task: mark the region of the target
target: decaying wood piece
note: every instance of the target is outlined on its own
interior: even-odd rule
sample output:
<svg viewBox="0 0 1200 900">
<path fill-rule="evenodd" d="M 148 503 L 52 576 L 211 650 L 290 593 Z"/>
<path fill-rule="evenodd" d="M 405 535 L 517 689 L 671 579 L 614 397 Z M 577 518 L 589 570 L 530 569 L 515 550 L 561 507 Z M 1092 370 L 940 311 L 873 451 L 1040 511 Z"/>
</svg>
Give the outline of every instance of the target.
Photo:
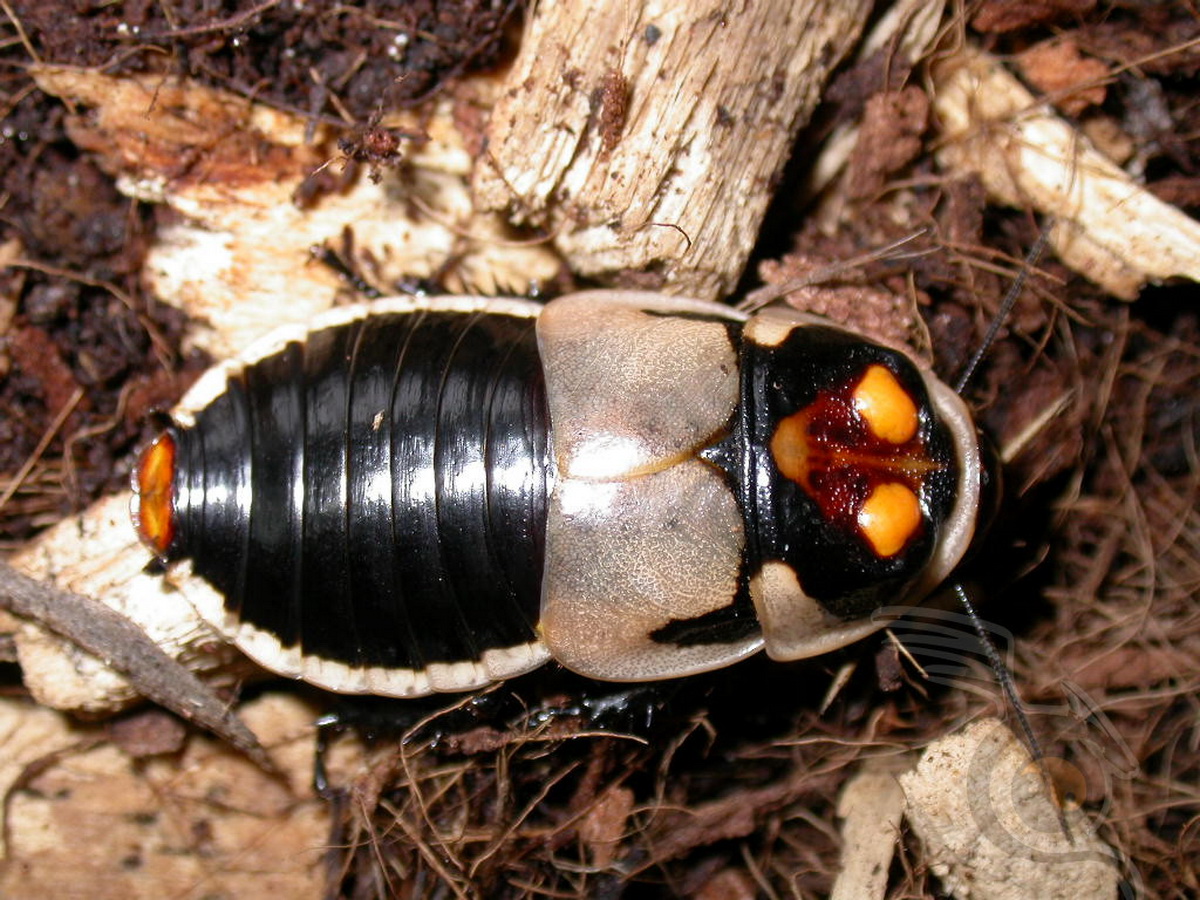
<svg viewBox="0 0 1200 900">
<path fill-rule="evenodd" d="M 1061 809 L 1049 794 L 1043 774 L 1019 740 L 997 719 L 983 719 L 927 747 L 915 770 L 898 776 L 908 802 L 906 817 L 924 845 L 934 871 L 957 900 L 1023 900 L 1034 897 L 1050 900 L 1105 900 L 1116 896 L 1121 870 L 1115 853 L 1101 841 L 1081 809 Z M 1071 833 L 1063 832 L 1064 821 Z"/>
<path fill-rule="evenodd" d="M 332 304 L 342 281 L 334 271 L 312 260 L 312 247 L 341 248 L 346 234 L 352 235 L 356 263 L 385 286 L 398 276 L 436 276 L 445 265 L 445 287 L 452 292 L 525 293 L 531 283 L 552 278 L 560 260 L 543 244 L 513 242 L 514 232 L 496 213 L 475 214 L 467 183 L 473 160 L 466 147 L 476 136 L 463 133 L 470 115 L 456 116 L 456 103 L 478 107 L 487 105 L 492 82 L 482 78 L 472 81 L 473 100 L 445 100 L 425 119 L 406 112 L 379 125 L 424 137 L 400 142 L 400 155 L 369 177 L 363 172 L 336 185 L 347 163 L 327 127 L 190 81 L 161 76 L 108 76 L 94 70 L 42 65 L 31 70 L 42 91 L 71 100 L 79 111 L 67 120 L 72 139 L 117 178 L 119 189 L 144 201 L 166 204 L 181 215 L 160 226 L 144 270 L 150 288 L 158 297 L 185 310 L 194 322 L 189 342 L 219 357 L 228 355 L 279 324 L 302 323 Z M 297 202 L 320 172 L 336 183 L 307 202 Z"/>
<path fill-rule="evenodd" d="M 161 576 L 146 570 L 151 558 L 139 542 L 129 520 L 129 493 L 107 498 L 42 533 L 8 560 L 16 571 L 57 588 L 97 600 L 133 624 L 173 659 L 187 659 L 195 672 L 211 672 L 228 665 L 230 653 L 220 653 L 221 642 L 180 597 L 172 592 Z M 128 680 L 99 657 L 28 621 L 17 628 L 14 638 L 25 684 L 39 703 L 91 717 L 109 714 L 125 708 L 143 696 Z"/>
<path fill-rule="evenodd" d="M 314 709 L 295 698 L 276 694 L 245 704 L 240 713 L 269 746 L 282 771 L 296 773 L 291 782 L 268 774 L 219 741 L 201 736 L 189 740 L 179 756 L 133 758 L 95 729 L 78 729 L 60 714 L 17 699 L 0 698 L 0 791 L 3 797 L 4 845 L 0 850 L 0 897 L 86 897 L 96 900 L 156 900 L 160 898 L 248 897 L 313 898 L 321 896 L 326 875 L 321 864 L 329 832 L 329 805 L 313 796 L 308 781 L 312 755 Z"/>
<path fill-rule="evenodd" d="M 858 39 L 870 4 L 832 0 L 782 0 L 731 7 L 713 2 L 667 5 L 597 0 L 587 3 L 543 2 L 534 9 L 506 87 L 491 117 L 486 154 L 476 164 L 475 195 L 479 207 L 511 210 L 512 219 L 545 227 L 573 270 L 594 278 L 624 271 L 651 272 L 669 292 L 711 299 L 729 293 L 742 273 L 781 168 L 791 153 L 793 138 L 815 106 L 829 73 Z"/>
<path fill-rule="evenodd" d="M 98 696 L 104 696 L 103 682 L 119 676 L 129 680 L 113 687 L 107 697 L 146 697 L 224 738 L 266 770 L 273 767 L 255 736 L 216 694 L 155 641 L 155 629 L 138 620 L 138 613 L 153 613 L 153 603 L 139 602 L 131 615 L 89 596 L 52 586 L 45 572 L 38 580 L 23 576 L 9 566 L 0 563 L 0 596 L 3 606 L 30 623 L 16 631 L 17 651 L 32 694 L 47 705 L 87 712 L 95 711 L 84 705 Z M 138 580 L 120 577 L 115 591 L 97 592 L 107 603 L 119 606 L 127 598 L 121 590 Z M 101 680 L 103 689 L 98 692 L 91 685 L 75 686 L 89 675 Z M 98 561 L 104 567 L 105 557 L 85 556 L 85 561 Z M 160 617 L 172 624 L 172 611 Z M 95 583 L 85 575 L 81 578 L 88 587 Z"/>
<path fill-rule="evenodd" d="M 934 70 L 934 104 L 945 138 L 937 158 L 950 171 L 979 174 L 992 198 L 1011 206 L 1034 209 L 1053 218 L 1050 242 L 1061 260 L 1114 295 L 1131 300 L 1145 283 L 1175 277 L 1200 280 L 1200 224 L 1169 204 L 1162 202 L 1102 154 L 1079 132 L 1031 95 L 997 59 L 979 51 L 965 50 L 939 64 Z"/>
</svg>

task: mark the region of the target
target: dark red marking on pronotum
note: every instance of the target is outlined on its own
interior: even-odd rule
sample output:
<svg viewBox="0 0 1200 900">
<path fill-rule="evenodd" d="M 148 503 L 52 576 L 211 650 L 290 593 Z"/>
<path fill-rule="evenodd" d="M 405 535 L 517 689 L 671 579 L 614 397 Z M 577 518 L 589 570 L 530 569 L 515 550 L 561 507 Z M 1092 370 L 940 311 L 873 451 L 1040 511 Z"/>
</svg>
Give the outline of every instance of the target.
<svg viewBox="0 0 1200 900">
<path fill-rule="evenodd" d="M 946 440 L 919 410 L 929 405 L 917 380 L 903 385 L 891 368 L 881 362 L 866 363 L 848 380 L 819 391 L 811 403 L 780 419 L 770 444 L 775 463 L 788 479 L 799 484 L 818 507 L 821 520 L 843 528 L 848 539 L 864 541 L 872 558 L 892 559 L 923 534 L 922 499 L 939 493 L 945 503 L 951 497 L 955 483 L 954 463 Z M 891 360 L 902 373 L 908 362 Z"/>
</svg>

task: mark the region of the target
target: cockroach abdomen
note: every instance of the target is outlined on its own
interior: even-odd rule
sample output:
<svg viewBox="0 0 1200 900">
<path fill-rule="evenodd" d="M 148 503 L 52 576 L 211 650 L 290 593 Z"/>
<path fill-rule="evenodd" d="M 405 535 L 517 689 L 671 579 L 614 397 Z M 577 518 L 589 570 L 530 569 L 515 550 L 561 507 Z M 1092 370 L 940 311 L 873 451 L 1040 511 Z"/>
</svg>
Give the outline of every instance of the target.
<svg viewBox="0 0 1200 900">
<path fill-rule="evenodd" d="M 224 388 L 195 413 L 191 426 L 171 429 L 175 452 L 175 538 L 168 555 L 185 558 L 222 598 L 224 618 L 238 629 L 267 636 L 310 668 L 409 672 L 418 683 L 436 666 L 450 667 L 471 686 L 490 679 L 465 670 L 488 655 L 535 645 L 546 523 L 548 413 L 532 318 L 481 311 L 419 309 L 359 317 L 311 333 L 228 371 Z"/>
</svg>

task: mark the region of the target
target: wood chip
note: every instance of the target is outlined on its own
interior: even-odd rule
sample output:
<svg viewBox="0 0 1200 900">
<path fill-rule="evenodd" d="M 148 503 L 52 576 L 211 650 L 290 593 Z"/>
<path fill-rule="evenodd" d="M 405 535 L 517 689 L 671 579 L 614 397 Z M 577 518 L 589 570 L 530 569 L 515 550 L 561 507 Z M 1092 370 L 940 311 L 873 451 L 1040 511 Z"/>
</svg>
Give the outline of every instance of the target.
<svg viewBox="0 0 1200 900">
<path fill-rule="evenodd" d="M 843 819 L 842 832 L 843 842 L 842 867 L 835 881 L 829 900 L 881 900 L 886 895 L 889 871 L 904 811 L 904 796 L 894 773 L 868 769 L 851 778 L 843 787 L 838 804 L 838 815 Z"/>
<path fill-rule="evenodd" d="M 291 784 L 264 772 L 220 742 L 193 734 L 181 758 L 136 759 L 98 737 L 102 732 L 76 729 L 64 715 L 13 699 L 0 698 L 0 788 L 6 797 L 6 843 L 0 874 L 0 896 L 16 898 L 86 896 L 95 900 L 272 896 L 293 898 L 322 896 L 324 876 L 321 860 L 329 832 L 328 806 L 312 796 L 307 784 L 313 745 L 312 708 L 290 697 L 271 695 L 243 706 L 245 716 L 270 744 L 283 769 L 298 774 Z"/>
<path fill-rule="evenodd" d="M 1174 277 L 1200 280 L 1200 223 L 1157 198 L 1100 153 L 1082 135 L 1035 98 L 997 59 L 979 51 L 966 50 L 936 67 L 934 104 L 945 138 L 938 155 L 939 163 L 956 175 L 978 174 L 994 200 L 1015 207 L 1032 208 L 1052 218 L 1051 243 L 1062 261 L 1120 298 L 1133 299 L 1144 284 Z"/>
<path fill-rule="evenodd" d="M 921 838 L 933 870 L 957 900 L 1080 900 L 1103 900 L 1116 897 L 1121 868 L 1115 853 L 1096 836 L 1093 825 L 1080 810 L 1061 811 L 1048 793 L 1043 775 L 1021 743 L 998 719 L 983 719 L 927 747 L 916 769 L 898 777 L 908 802 L 907 817 L 915 833 Z M 1064 817 L 1070 829 L 1070 836 L 1062 831 Z"/>
<path fill-rule="evenodd" d="M 429 135 L 427 140 L 404 148 L 404 166 L 354 178 L 302 206 L 294 201 L 311 176 L 325 170 L 339 177 L 347 164 L 324 127 L 305 142 L 309 121 L 185 79 L 158 76 L 107 76 L 97 71 L 58 66 L 39 66 L 31 71 L 41 89 L 79 104 L 83 111 L 69 119 L 71 138 L 118 178 L 118 188 L 139 200 L 169 205 L 179 215 L 161 223 L 144 268 L 152 292 L 182 308 L 195 320 L 191 343 L 219 357 L 228 355 L 279 324 L 302 323 L 332 304 L 342 283 L 338 273 L 311 260 L 312 247 L 341 248 L 346 229 L 352 231 L 357 263 L 383 287 L 402 276 L 436 276 L 445 264 L 447 290 L 458 293 L 526 293 L 532 283 L 551 280 L 560 266 L 551 249 L 516 234 L 498 214 L 475 214 L 467 183 L 473 162 L 449 99 L 420 121 L 411 112 L 395 126 Z M 482 91 L 489 82 L 473 82 Z"/>
<path fill-rule="evenodd" d="M 1021 53 L 1017 60 L 1027 81 L 1044 93 L 1050 95 L 1055 105 L 1067 115 L 1076 116 L 1089 107 L 1103 104 L 1106 94 L 1105 82 L 1109 75 L 1109 67 L 1099 59 L 1083 56 L 1076 42 L 1069 39 L 1043 41 Z"/>
<path fill-rule="evenodd" d="M 148 639 L 161 652 L 173 659 L 186 659 L 191 670 L 206 676 L 228 669 L 239 654 L 221 647 L 223 643 L 161 575 L 146 571 L 151 557 L 138 540 L 129 517 L 130 494 L 126 493 L 103 499 L 80 514 L 71 516 L 36 537 L 8 560 L 15 571 L 61 590 L 95 599 Z M 143 696 L 130 680 L 105 662 L 107 650 L 89 654 L 80 644 L 32 622 L 17 629 L 14 637 L 25 683 L 39 703 L 92 718 L 126 709 Z"/>
<path fill-rule="evenodd" d="M 627 787 L 617 785 L 602 793 L 580 821 L 579 828 L 580 839 L 590 848 L 593 864 L 598 869 L 607 869 L 613 862 L 631 825 L 629 819 L 634 803 L 634 793 Z"/>
<path fill-rule="evenodd" d="M 267 771 L 275 768 L 256 737 L 214 692 L 156 644 L 138 625 L 93 598 L 73 593 L 22 575 L 6 564 L 0 563 L 0 603 L 15 614 L 53 632 L 93 655 L 104 665 L 127 677 L 138 693 L 223 738 Z"/>
</svg>

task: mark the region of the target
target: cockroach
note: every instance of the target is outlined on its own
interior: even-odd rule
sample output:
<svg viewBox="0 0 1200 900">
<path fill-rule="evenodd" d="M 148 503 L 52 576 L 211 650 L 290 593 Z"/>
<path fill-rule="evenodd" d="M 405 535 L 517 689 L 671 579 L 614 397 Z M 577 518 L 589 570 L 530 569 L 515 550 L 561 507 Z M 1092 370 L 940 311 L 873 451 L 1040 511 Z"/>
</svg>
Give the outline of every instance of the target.
<svg viewBox="0 0 1200 900">
<path fill-rule="evenodd" d="M 790 309 L 770 307 L 755 311 L 652 293 L 609 290 L 569 294 L 546 304 L 481 296 L 395 298 L 329 311 L 306 327 L 281 329 L 201 377 L 135 466 L 133 515 L 141 537 L 203 617 L 267 669 L 339 692 L 405 697 L 472 689 L 528 671 L 551 659 L 585 676 L 610 681 L 653 681 L 726 666 L 764 648 L 773 659 L 792 660 L 835 650 L 884 626 L 879 610 L 918 603 L 949 576 L 973 542 L 988 475 L 979 435 L 963 399 L 911 353 Z"/>
</svg>

